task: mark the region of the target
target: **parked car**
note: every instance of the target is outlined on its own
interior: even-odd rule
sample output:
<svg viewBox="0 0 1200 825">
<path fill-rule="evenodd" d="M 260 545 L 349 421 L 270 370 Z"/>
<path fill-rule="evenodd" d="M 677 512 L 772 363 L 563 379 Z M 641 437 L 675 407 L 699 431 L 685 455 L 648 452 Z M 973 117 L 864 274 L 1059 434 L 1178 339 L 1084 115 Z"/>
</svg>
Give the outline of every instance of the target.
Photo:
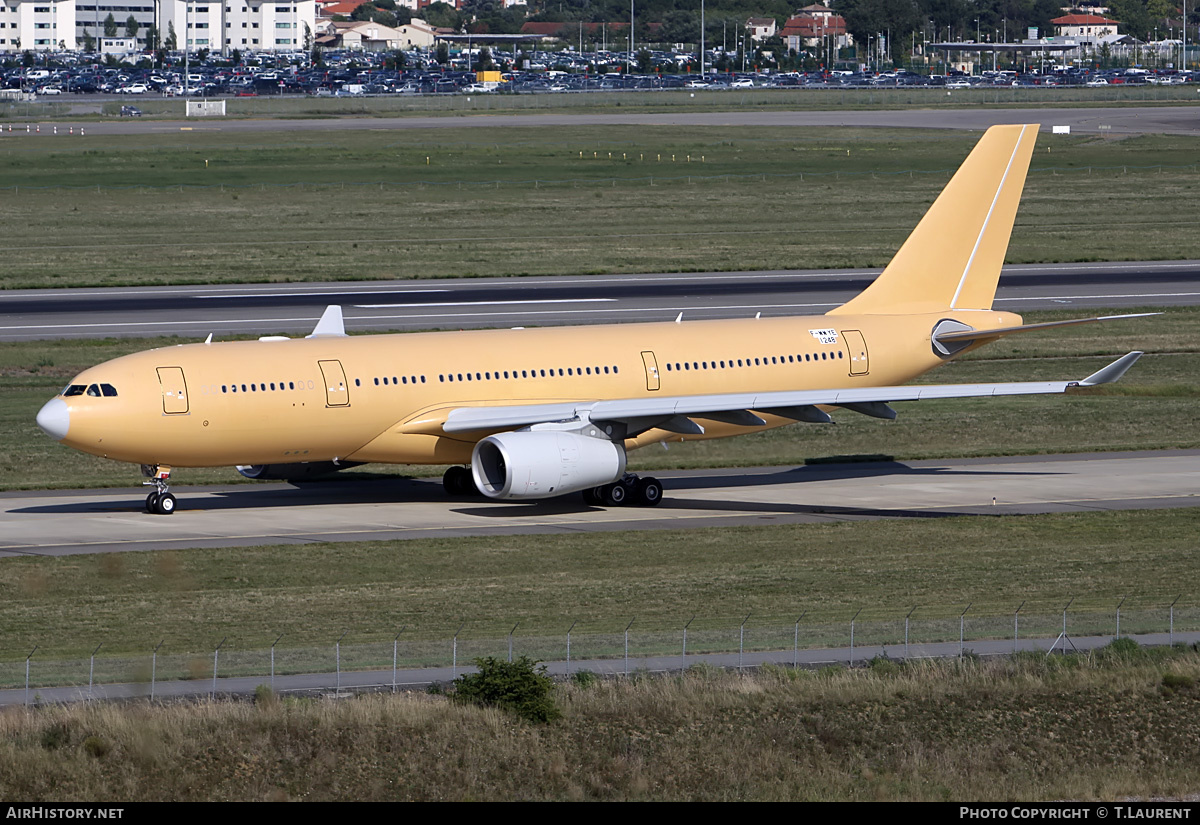
<svg viewBox="0 0 1200 825">
<path fill-rule="evenodd" d="M 120 110 L 120 115 L 123 117 L 142 117 L 142 111 L 136 106 L 123 105 Z"/>
</svg>

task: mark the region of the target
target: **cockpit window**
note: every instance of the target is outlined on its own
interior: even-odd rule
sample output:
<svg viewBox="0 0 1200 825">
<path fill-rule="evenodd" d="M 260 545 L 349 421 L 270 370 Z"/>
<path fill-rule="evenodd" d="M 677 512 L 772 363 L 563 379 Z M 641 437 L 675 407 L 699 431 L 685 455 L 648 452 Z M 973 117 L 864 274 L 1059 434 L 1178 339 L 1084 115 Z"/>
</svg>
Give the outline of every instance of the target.
<svg viewBox="0 0 1200 825">
<path fill-rule="evenodd" d="M 76 396 L 84 394 L 86 387 L 85 385 L 70 385 L 63 390 L 62 395 L 66 397 Z"/>
<path fill-rule="evenodd" d="M 98 385 L 93 384 L 88 386 L 86 391 L 86 395 L 93 397 L 99 397 L 101 394 L 100 389 Z"/>
<path fill-rule="evenodd" d="M 117 392 L 114 386 L 110 384 L 101 384 L 100 387 L 103 397 L 117 397 Z"/>
</svg>

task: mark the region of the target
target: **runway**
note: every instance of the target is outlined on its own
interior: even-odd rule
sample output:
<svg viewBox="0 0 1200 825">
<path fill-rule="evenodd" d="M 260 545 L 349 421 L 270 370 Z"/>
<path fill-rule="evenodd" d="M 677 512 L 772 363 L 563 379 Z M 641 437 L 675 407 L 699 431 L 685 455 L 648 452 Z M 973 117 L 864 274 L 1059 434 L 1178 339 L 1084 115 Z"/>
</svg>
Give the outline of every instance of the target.
<svg viewBox="0 0 1200 825">
<path fill-rule="evenodd" d="M 661 104 L 675 107 L 670 112 L 630 112 L 490 113 L 488 99 L 478 97 L 473 104 L 463 97 L 461 111 L 441 116 L 370 117 L 203 119 L 168 121 L 129 118 L 83 123 L 88 135 L 112 135 L 217 132 L 223 133 L 370 130 L 494 129 L 512 127 L 636 125 L 678 127 L 831 127 L 951 129 L 982 131 L 993 125 L 1009 123 L 1039 123 L 1047 133 L 1054 126 L 1069 126 L 1072 132 L 1099 134 L 1200 134 L 1200 115 L 1196 106 L 1059 107 L 985 108 L 989 102 L 983 94 L 973 96 L 979 105 L 971 105 L 971 90 L 954 92 L 962 102 L 962 109 L 927 108 L 842 110 L 833 95 L 850 95 L 852 104 L 857 101 L 856 90 L 827 92 L 828 111 L 747 110 L 743 111 L 687 111 L 688 103 L 675 99 Z M 53 123 L 47 122 L 41 133 L 5 132 L 5 139 L 51 139 Z M 694 97 L 696 105 L 735 105 L 725 92 Z"/>
<path fill-rule="evenodd" d="M 146 550 L 442 537 L 568 534 L 589 531 L 681 529 L 708 526 L 791 524 L 886 518 L 922 518 L 1186 507 L 1200 505 L 1200 450 L 926 461 L 855 463 L 832 465 L 659 473 L 667 494 L 659 508 L 603 508 L 584 505 L 578 495 L 529 504 L 493 502 L 482 498 L 447 499 L 438 480 L 344 479 L 295 486 L 275 483 L 198 488 L 175 487 L 180 509 L 172 516 L 152 516 L 142 512 L 144 493 L 141 489 L 19 492 L 0 495 L 0 558 Z"/>
<path fill-rule="evenodd" d="M 17 290 L 0 292 L 0 341 L 166 335 L 308 334 L 328 304 L 342 304 L 348 331 L 400 331 L 674 320 L 681 311 L 686 319 L 821 314 L 863 290 L 879 273 L 879 269 L 785 270 L 724 273 L 659 274 L 291 284 Z M 1004 267 L 995 307 L 1013 311 L 1194 305 L 1200 301 L 1200 261 L 1177 261 L 1012 265 Z"/>
</svg>

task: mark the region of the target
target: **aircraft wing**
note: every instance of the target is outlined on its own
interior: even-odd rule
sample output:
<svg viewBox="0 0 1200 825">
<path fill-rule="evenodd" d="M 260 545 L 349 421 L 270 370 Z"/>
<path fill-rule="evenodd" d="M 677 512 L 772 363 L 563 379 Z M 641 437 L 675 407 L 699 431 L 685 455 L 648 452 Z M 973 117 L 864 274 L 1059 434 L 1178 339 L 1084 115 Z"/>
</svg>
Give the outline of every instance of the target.
<svg viewBox="0 0 1200 825">
<path fill-rule="evenodd" d="M 831 419 L 817 406 L 836 406 L 876 417 L 895 418 L 888 403 L 931 399 L 1062 393 L 1069 388 L 1093 386 L 1117 381 L 1143 353 L 1135 350 L 1084 379 L 1074 381 L 892 386 L 684 396 L 672 396 L 505 406 L 459 407 L 448 412 L 441 429 L 448 433 L 518 429 L 540 424 L 586 418 L 595 423 L 612 422 L 626 425 L 628 437 L 655 428 L 686 434 L 702 434 L 704 428 L 691 419 L 713 420 L 754 427 L 766 422 L 754 413 L 760 412 L 801 421 L 826 422 Z"/>
</svg>

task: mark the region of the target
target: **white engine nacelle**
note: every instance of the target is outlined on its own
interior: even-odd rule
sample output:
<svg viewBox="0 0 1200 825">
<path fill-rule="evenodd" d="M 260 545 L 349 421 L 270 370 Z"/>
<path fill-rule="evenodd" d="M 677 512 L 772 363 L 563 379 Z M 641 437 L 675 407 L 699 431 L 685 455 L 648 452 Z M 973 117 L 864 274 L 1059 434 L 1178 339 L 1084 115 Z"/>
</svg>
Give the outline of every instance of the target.
<svg viewBox="0 0 1200 825">
<path fill-rule="evenodd" d="M 487 497 L 497 499 L 539 499 L 560 495 L 606 484 L 621 478 L 625 471 L 626 457 L 623 445 L 600 439 L 567 432 L 538 431 L 500 433 L 483 439 L 475 445 L 471 463 L 472 475 L 478 489 Z"/>
</svg>

